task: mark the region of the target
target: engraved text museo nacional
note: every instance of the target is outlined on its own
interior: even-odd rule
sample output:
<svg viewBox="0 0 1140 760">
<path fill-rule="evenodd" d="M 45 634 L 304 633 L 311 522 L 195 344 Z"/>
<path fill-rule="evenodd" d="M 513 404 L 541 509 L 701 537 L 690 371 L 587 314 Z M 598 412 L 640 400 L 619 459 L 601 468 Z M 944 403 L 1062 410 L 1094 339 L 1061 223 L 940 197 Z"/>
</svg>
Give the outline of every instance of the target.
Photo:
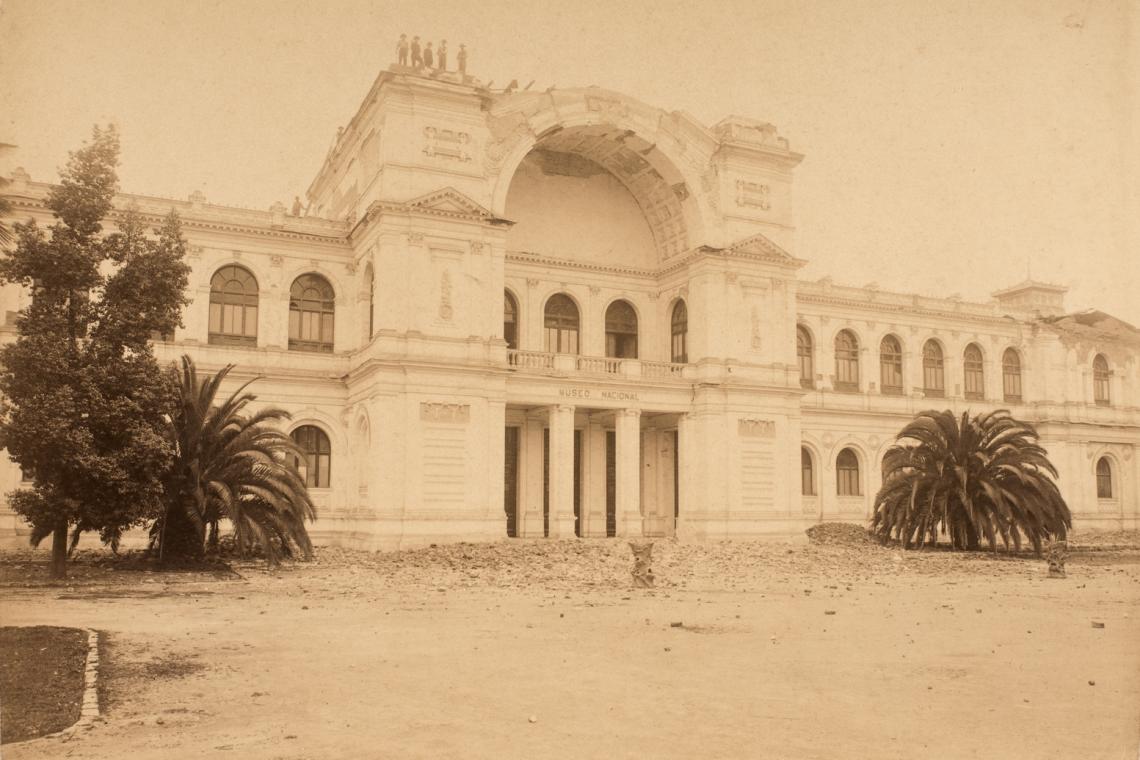
<svg viewBox="0 0 1140 760">
<path fill-rule="evenodd" d="M 594 393 L 590 388 L 568 387 L 561 387 L 558 394 L 563 397 L 581 399 L 599 398 L 604 400 L 615 401 L 639 401 L 638 394 L 634 392 L 622 391 L 603 390 L 594 395 Z"/>
</svg>

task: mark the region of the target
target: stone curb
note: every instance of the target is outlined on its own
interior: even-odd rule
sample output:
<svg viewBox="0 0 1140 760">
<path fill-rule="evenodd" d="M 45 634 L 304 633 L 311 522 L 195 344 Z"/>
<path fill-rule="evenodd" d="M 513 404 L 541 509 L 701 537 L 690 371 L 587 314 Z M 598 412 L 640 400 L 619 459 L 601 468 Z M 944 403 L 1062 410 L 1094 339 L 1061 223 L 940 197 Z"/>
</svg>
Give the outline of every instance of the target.
<svg viewBox="0 0 1140 760">
<path fill-rule="evenodd" d="M 85 663 L 84 684 L 80 717 L 75 723 L 57 732 L 19 742 L 15 742 L 6 746 L 13 747 L 49 739 L 60 739 L 66 741 L 72 738 L 74 734 L 81 730 L 90 729 L 96 722 L 101 720 L 97 688 L 99 657 L 98 646 L 100 633 L 93 629 L 86 629 L 88 634 L 88 649 Z"/>
</svg>

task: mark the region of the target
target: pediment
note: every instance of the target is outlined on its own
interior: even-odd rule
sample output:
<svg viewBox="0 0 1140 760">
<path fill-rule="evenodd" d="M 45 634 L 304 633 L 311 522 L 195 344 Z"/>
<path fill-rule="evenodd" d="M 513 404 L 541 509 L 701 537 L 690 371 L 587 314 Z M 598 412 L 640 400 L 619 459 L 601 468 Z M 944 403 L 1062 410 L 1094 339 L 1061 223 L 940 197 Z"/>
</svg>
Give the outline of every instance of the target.
<svg viewBox="0 0 1140 760">
<path fill-rule="evenodd" d="M 793 266 L 798 266 L 806 263 L 793 256 L 781 247 L 762 234 L 758 233 L 731 244 L 725 249 L 727 252 L 758 256 L 781 262 Z"/>
<path fill-rule="evenodd" d="M 439 213 L 460 215 L 482 219 L 491 219 L 495 216 L 487 209 L 469 197 L 451 187 L 447 187 L 406 201 L 404 205 L 411 209 Z"/>
</svg>

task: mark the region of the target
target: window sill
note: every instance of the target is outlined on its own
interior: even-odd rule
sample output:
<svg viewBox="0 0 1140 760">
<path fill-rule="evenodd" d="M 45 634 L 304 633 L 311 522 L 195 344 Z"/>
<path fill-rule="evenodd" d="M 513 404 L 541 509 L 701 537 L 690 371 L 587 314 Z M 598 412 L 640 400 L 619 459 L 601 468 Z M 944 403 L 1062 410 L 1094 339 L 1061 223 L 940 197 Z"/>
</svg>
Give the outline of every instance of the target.
<svg viewBox="0 0 1140 760">
<path fill-rule="evenodd" d="M 288 345 L 288 350 L 293 351 L 312 353 L 317 353 L 332 354 L 334 351 L 332 344 L 321 344 L 299 343 L 291 340 Z"/>
<path fill-rule="evenodd" d="M 214 334 L 210 334 L 207 341 L 209 345 L 217 345 L 235 347 L 257 348 L 256 338 L 244 338 Z"/>
</svg>

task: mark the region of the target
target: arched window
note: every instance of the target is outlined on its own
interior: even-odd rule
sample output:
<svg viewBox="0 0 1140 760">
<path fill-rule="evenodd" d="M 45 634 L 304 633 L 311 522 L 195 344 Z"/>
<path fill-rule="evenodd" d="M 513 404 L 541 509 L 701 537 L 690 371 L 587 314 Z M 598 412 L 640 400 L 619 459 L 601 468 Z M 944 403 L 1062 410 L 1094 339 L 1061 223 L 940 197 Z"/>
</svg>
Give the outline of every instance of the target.
<svg viewBox="0 0 1140 760">
<path fill-rule="evenodd" d="M 1107 457 L 1103 457 L 1098 460 L 1096 467 L 1097 497 L 1103 499 L 1111 499 L 1113 495 L 1112 472 L 1111 465 Z"/>
<path fill-rule="evenodd" d="M 321 276 L 314 274 L 306 274 L 299 277 L 293 282 L 290 293 L 289 349 L 296 350 L 324 352 L 332 352 L 334 336 L 334 293 L 330 284 Z"/>
<path fill-rule="evenodd" d="M 797 325 L 796 334 L 798 363 L 799 367 L 800 383 L 803 388 L 814 388 L 814 376 L 813 339 L 807 328 L 801 325 Z"/>
<path fill-rule="evenodd" d="M 926 342 L 923 351 L 924 394 L 929 397 L 943 397 L 945 393 L 944 362 L 942 349 L 938 342 L 932 339 Z"/>
<path fill-rule="evenodd" d="M 208 342 L 212 344 L 245 345 L 256 345 L 258 313 L 258 285 L 252 274 L 244 268 L 235 265 L 221 267 L 213 276 L 211 281 Z"/>
<path fill-rule="evenodd" d="M 1007 348 L 1003 354 L 1003 397 L 1006 402 L 1021 402 L 1022 396 L 1021 360 L 1018 352 L 1012 348 Z"/>
<path fill-rule="evenodd" d="M 858 391 L 859 385 L 859 346 L 857 337 L 850 330 L 841 330 L 835 338 L 835 363 L 836 367 L 835 380 L 835 389 L 843 391 Z"/>
<path fill-rule="evenodd" d="M 1103 354 L 1098 354 L 1095 358 L 1093 363 L 1094 385 L 1094 400 L 1097 405 L 1106 406 L 1110 404 L 1110 386 L 1111 372 L 1107 360 Z"/>
<path fill-rule="evenodd" d="M 966 399 L 983 399 L 985 395 L 983 356 L 980 348 L 972 342 L 965 349 L 963 357 L 964 371 L 964 394 Z"/>
<path fill-rule="evenodd" d="M 503 336 L 508 349 L 518 349 L 518 308 L 514 296 L 508 291 L 504 291 L 504 313 Z"/>
<path fill-rule="evenodd" d="M 294 458 L 295 467 L 308 488 L 327 488 L 330 484 L 331 456 L 331 446 L 327 435 L 318 427 L 311 425 L 298 426 L 290 435 L 304 456 Z"/>
<path fill-rule="evenodd" d="M 803 495 L 815 495 L 814 473 L 813 462 L 811 454 L 805 447 L 801 447 L 801 491 Z"/>
<path fill-rule="evenodd" d="M 856 454 L 848 447 L 839 452 L 836 460 L 837 478 L 837 495 L 842 496 L 854 496 L 861 495 L 859 464 Z"/>
<path fill-rule="evenodd" d="M 607 308 L 605 316 L 605 348 L 607 357 L 636 359 L 638 355 L 638 322 L 636 312 L 628 302 L 623 300 L 616 300 Z"/>
<path fill-rule="evenodd" d="M 675 363 L 687 363 L 687 308 L 684 300 L 678 300 L 672 309 L 671 322 L 671 361 Z"/>
<path fill-rule="evenodd" d="M 579 314 L 576 304 L 565 294 L 556 294 L 547 301 L 544 314 L 545 340 L 545 351 L 550 352 L 573 354 L 579 353 Z"/>
<path fill-rule="evenodd" d="M 888 395 L 902 395 L 904 390 L 902 368 L 902 351 L 900 341 L 894 335 L 887 335 L 882 339 L 880 347 L 881 393 Z"/>
</svg>

